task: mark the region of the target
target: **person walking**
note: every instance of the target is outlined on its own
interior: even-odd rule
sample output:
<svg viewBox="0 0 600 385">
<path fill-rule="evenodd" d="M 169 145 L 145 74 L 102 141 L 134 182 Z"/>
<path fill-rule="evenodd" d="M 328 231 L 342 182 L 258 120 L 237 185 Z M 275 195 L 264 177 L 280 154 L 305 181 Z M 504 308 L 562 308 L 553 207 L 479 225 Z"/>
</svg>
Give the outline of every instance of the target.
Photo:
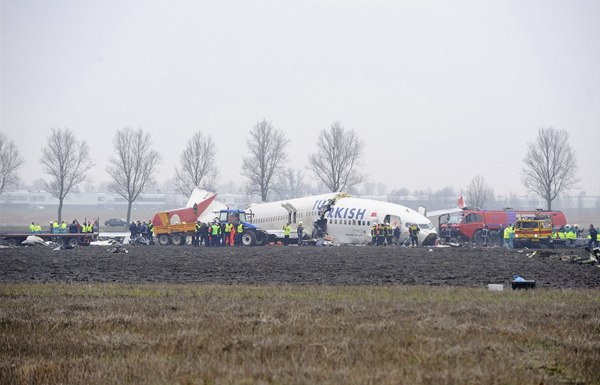
<svg viewBox="0 0 600 385">
<path fill-rule="evenodd" d="M 304 230 L 303 223 L 301 222 L 299 222 L 297 228 L 298 247 L 303 245 L 303 239 L 304 233 L 303 235 Z"/>
</svg>

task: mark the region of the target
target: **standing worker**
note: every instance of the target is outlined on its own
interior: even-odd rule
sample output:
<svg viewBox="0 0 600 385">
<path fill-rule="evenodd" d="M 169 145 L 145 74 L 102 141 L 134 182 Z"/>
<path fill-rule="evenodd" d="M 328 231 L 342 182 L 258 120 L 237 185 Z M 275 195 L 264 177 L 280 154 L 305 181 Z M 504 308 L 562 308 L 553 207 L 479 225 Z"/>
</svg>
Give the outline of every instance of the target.
<svg viewBox="0 0 600 385">
<path fill-rule="evenodd" d="M 284 236 L 284 246 L 287 246 L 289 243 L 289 239 L 291 232 L 291 227 L 289 221 L 287 224 L 283 226 Z"/>
<path fill-rule="evenodd" d="M 302 222 L 299 222 L 297 228 L 298 246 L 302 246 L 303 242 L 303 238 L 304 234 L 303 233 L 304 229 L 303 224 Z"/>
<path fill-rule="evenodd" d="M 396 225 L 396 226 L 393 231 L 394 243 L 397 246 L 401 245 L 400 244 L 400 240 L 401 232 L 400 225 Z"/>
<path fill-rule="evenodd" d="M 375 246 L 377 245 L 377 225 L 374 223 L 372 226 L 371 231 L 372 245 Z"/>
<path fill-rule="evenodd" d="M 598 242 L 597 237 L 598 239 L 598 233 L 597 229 L 592 225 L 594 224 L 590 224 L 589 233 L 590 238 L 588 242 L 588 248 L 592 248 L 591 247 L 593 243 L 594 247 L 598 247 Z"/>
<path fill-rule="evenodd" d="M 487 226 L 488 225 L 484 225 L 484 227 L 482 230 L 481 236 L 482 238 L 482 243 L 484 247 L 487 247 L 487 242 L 489 234 L 489 230 Z"/>
<path fill-rule="evenodd" d="M 236 231 L 236 243 L 241 246 L 242 244 L 242 237 L 244 230 L 242 222 L 241 222 L 239 223 L 238 223 Z"/>
<path fill-rule="evenodd" d="M 411 240 L 411 246 L 415 246 L 418 247 L 418 235 L 420 231 L 420 230 L 417 224 L 411 224 L 409 228 Z"/>
<path fill-rule="evenodd" d="M 505 248 L 510 249 L 510 227 L 511 226 L 507 225 L 503 232 L 503 239 Z"/>
<path fill-rule="evenodd" d="M 192 243 L 194 247 L 199 247 L 200 245 L 201 221 L 197 220 L 194 227 L 194 233 L 192 237 Z"/>
<path fill-rule="evenodd" d="M 224 245 L 230 245 L 230 240 L 231 232 L 233 229 L 233 224 L 229 220 L 225 225 L 224 230 L 224 234 L 225 238 L 224 241 Z"/>
</svg>

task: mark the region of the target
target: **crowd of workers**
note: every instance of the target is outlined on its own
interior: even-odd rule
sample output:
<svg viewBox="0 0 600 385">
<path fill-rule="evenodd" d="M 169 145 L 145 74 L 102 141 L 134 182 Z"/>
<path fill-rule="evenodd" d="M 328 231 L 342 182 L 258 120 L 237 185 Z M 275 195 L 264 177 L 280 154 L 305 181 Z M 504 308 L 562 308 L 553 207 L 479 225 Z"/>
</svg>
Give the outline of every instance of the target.
<svg viewBox="0 0 600 385">
<path fill-rule="evenodd" d="M 130 233 L 130 243 L 140 238 L 144 240 L 149 244 L 153 244 L 153 229 L 154 225 L 150 219 L 147 223 L 146 221 L 141 222 L 138 220 L 137 222 L 133 221 L 132 222 L 129 227 Z"/>
<path fill-rule="evenodd" d="M 389 223 L 385 222 L 382 224 L 373 224 L 371 228 L 371 245 L 376 246 L 401 246 L 406 244 L 401 241 L 401 230 L 400 225 L 396 225 L 396 227 L 392 227 Z M 405 240 L 410 242 L 410 246 L 415 247 L 419 246 L 418 236 L 421 229 L 415 224 L 409 224 L 408 229 L 409 237 Z"/>
<path fill-rule="evenodd" d="M 81 223 L 75 218 L 69 225 L 64 220 L 60 223 L 57 221 L 50 221 L 48 228 L 47 233 L 56 234 L 66 234 L 91 233 L 98 232 L 98 225 L 96 220 L 85 221 Z M 32 234 L 39 234 L 44 233 L 44 230 L 39 223 L 32 222 L 29 226 L 29 232 Z"/>
</svg>

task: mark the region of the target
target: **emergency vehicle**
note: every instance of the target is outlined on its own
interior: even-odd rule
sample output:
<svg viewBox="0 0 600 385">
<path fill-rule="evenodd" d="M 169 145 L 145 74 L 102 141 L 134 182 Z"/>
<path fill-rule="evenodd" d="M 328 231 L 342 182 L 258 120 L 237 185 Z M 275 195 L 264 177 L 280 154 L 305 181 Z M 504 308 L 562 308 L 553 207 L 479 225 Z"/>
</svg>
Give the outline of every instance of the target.
<svg viewBox="0 0 600 385">
<path fill-rule="evenodd" d="M 446 222 L 441 224 L 441 233 L 445 234 L 446 227 L 450 226 L 453 238 L 460 238 L 465 241 L 471 241 L 482 244 L 482 231 L 486 225 L 489 230 L 488 242 L 494 243 L 498 241 L 499 237 L 503 236 L 500 232 L 509 225 L 514 225 L 519 218 L 547 217 L 554 227 L 560 227 L 567 224 L 566 218 L 563 212 L 559 211 L 532 210 L 526 211 L 521 211 L 508 209 L 504 210 L 476 210 L 465 208 L 460 212 L 449 215 Z"/>
</svg>

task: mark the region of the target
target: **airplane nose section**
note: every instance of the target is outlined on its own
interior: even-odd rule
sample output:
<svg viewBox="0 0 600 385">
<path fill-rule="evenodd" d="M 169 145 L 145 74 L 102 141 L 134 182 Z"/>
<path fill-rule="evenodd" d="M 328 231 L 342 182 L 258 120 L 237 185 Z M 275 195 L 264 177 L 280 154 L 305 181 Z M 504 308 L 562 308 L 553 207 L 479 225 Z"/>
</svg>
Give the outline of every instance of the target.
<svg viewBox="0 0 600 385">
<path fill-rule="evenodd" d="M 425 246 L 431 246 L 435 245 L 435 241 L 437 238 L 437 234 L 435 233 L 429 233 L 422 242 L 422 245 Z"/>
</svg>

